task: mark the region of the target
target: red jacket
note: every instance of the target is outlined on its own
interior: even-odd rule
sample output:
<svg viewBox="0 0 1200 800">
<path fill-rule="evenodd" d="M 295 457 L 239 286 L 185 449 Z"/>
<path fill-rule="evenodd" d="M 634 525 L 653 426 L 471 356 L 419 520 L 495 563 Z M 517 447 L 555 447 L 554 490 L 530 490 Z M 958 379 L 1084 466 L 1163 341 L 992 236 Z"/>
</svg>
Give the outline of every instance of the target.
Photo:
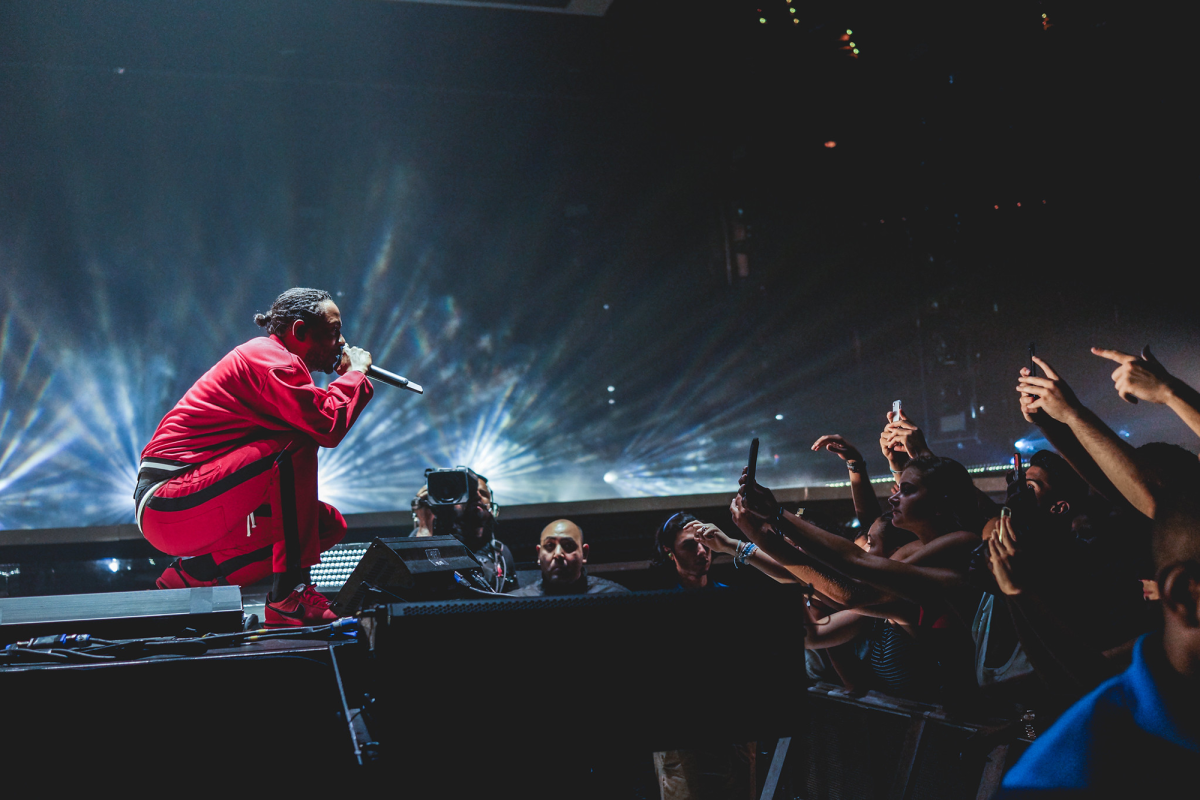
<svg viewBox="0 0 1200 800">
<path fill-rule="evenodd" d="M 198 380 L 161 422 L 141 456 L 190 463 L 203 463 L 271 432 L 294 430 L 309 434 L 319 446 L 334 447 L 342 440 L 373 394 L 373 386 L 363 373 L 352 370 L 334 380 L 327 389 L 318 388 L 301 358 L 287 350 L 278 337 L 258 337 L 234 349 Z"/>
</svg>

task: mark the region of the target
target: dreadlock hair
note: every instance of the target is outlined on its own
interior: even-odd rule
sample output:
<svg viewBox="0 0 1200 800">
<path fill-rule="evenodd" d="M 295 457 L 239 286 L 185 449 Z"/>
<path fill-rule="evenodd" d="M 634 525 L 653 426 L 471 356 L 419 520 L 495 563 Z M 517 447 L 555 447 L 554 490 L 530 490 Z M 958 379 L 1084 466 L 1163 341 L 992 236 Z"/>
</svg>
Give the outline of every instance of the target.
<svg viewBox="0 0 1200 800">
<path fill-rule="evenodd" d="M 909 461 L 904 469 L 914 468 L 920 472 L 922 482 L 936 506 L 954 526 L 953 530 L 980 532 L 984 521 L 979 508 L 979 495 L 969 474 L 964 466 L 953 459 L 933 456 L 922 456 Z"/>
<path fill-rule="evenodd" d="M 254 321 L 258 326 L 266 328 L 269 335 L 283 335 L 297 319 L 308 325 L 321 319 L 321 306 L 325 302 L 333 299 L 327 291 L 308 288 L 291 288 L 280 294 L 275 300 L 267 314 L 259 313 L 254 316 Z"/>
<path fill-rule="evenodd" d="M 673 549 L 677 535 L 687 524 L 698 519 L 690 514 L 680 511 L 671 516 L 660 526 L 655 535 L 655 548 L 650 564 L 652 569 L 665 569 L 669 567 L 674 570 L 673 564 L 668 554 Z"/>
</svg>

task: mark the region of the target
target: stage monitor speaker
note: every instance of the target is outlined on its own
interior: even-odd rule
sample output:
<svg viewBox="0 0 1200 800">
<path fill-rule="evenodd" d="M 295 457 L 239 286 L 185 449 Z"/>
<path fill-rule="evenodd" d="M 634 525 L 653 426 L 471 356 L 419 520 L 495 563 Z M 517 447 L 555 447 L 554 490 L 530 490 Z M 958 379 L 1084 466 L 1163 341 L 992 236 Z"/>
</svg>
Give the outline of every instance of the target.
<svg viewBox="0 0 1200 800">
<path fill-rule="evenodd" d="M 463 543 L 453 536 L 375 538 L 341 588 L 332 605 L 335 612 L 342 616 L 348 616 L 358 612 L 369 589 L 381 590 L 392 599 L 432 599 L 452 593 L 455 589 L 454 572 L 465 573 L 482 569 L 480 563 Z"/>
<path fill-rule="evenodd" d="M 368 728 L 385 749 L 416 764 L 488 752 L 511 764 L 527 753 L 550 752 L 562 743 L 565 729 L 537 713 L 523 713 L 517 701 L 577 689 L 587 695 L 582 718 L 578 708 L 565 712 L 572 749 L 619 747 L 652 751 L 682 748 L 713 741 L 744 742 L 790 734 L 804 710 L 807 680 L 804 664 L 807 586 L 768 586 L 694 591 L 666 591 L 397 603 L 360 613 L 360 644 L 372 650 L 372 710 Z M 752 687 L 768 679 L 771 687 L 770 702 L 751 701 Z"/>
<path fill-rule="evenodd" d="M 237 632 L 243 628 L 243 610 L 240 588 L 235 585 L 194 588 L 66 595 L 0 598 L 0 646 L 54 633 L 87 634 L 100 638 L 112 639 L 174 636 L 189 628 L 199 633 Z"/>
</svg>

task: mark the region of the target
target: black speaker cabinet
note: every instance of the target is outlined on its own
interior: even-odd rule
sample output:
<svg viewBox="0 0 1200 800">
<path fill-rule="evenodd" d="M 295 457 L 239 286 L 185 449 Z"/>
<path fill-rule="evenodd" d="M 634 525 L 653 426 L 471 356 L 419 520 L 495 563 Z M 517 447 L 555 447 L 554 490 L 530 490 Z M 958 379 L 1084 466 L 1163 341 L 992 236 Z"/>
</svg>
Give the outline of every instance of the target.
<svg viewBox="0 0 1200 800">
<path fill-rule="evenodd" d="M 374 588 L 391 595 L 390 599 L 432 599 L 445 596 L 455 588 L 453 573 L 457 571 L 464 574 L 482 569 L 480 564 L 465 545 L 453 536 L 375 538 L 340 590 L 332 605 L 335 612 L 344 617 L 358 612 L 369 589 Z"/>
</svg>

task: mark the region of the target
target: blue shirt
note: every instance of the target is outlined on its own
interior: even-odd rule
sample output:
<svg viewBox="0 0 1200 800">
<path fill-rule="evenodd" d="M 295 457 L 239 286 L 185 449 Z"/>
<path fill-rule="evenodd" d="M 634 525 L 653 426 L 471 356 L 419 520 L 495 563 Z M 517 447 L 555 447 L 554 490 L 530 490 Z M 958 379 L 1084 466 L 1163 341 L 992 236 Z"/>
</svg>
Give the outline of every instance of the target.
<svg viewBox="0 0 1200 800">
<path fill-rule="evenodd" d="M 1166 788 L 1162 781 L 1170 775 L 1191 774 L 1200 766 L 1200 741 L 1180 727 L 1173 710 L 1164 703 L 1160 683 L 1147 664 L 1146 634 L 1136 642 L 1132 665 L 1123 673 L 1107 681 L 1072 706 L 1048 731 L 1038 738 L 1002 781 L 1003 795 L 1015 797 L 1033 793 L 1067 790 L 1108 794 L 1128 785 L 1139 785 L 1144 792 L 1153 787 Z"/>
</svg>

